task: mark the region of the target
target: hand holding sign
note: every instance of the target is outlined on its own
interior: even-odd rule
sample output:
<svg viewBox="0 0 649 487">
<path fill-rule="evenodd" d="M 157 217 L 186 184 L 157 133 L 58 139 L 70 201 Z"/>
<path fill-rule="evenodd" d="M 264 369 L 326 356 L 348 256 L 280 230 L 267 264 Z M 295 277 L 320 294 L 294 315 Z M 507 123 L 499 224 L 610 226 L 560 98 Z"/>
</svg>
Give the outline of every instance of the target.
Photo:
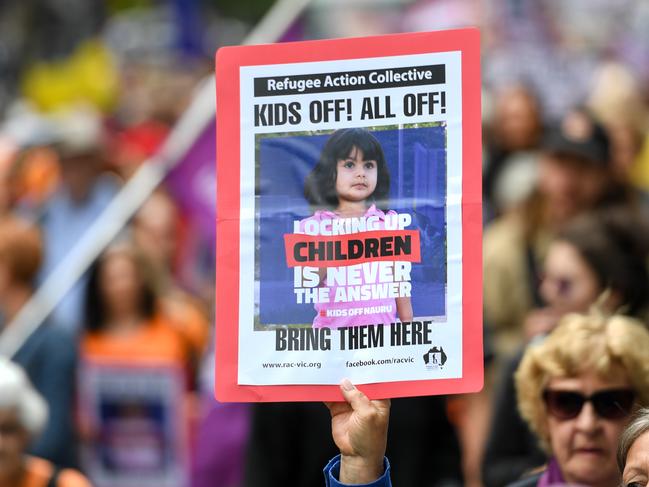
<svg viewBox="0 0 649 487">
<path fill-rule="evenodd" d="M 374 481 L 383 474 L 384 457 L 386 448 L 390 405 L 389 399 L 371 401 L 347 379 L 343 379 L 340 387 L 346 402 L 334 402 L 326 403 L 332 415 L 332 435 L 337 446 L 341 452 L 340 481 L 347 484 L 364 484 Z"/>
</svg>

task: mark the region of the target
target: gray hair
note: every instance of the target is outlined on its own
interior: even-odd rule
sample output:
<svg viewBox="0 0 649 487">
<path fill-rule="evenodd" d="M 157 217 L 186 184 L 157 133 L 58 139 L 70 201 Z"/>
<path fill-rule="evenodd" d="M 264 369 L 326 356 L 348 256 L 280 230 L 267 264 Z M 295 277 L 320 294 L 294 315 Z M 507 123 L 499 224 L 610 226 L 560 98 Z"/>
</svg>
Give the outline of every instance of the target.
<svg viewBox="0 0 649 487">
<path fill-rule="evenodd" d="M 48 407 L 44 399 L 34 388 L 23 369 L 18 365 L 4 357 L 0 357 L 0 408 L 16 408 L 20 421 L 23 427 L 29 432 L 30 436 L 35 437 L 43 430 L 48 418 Z"/>
<path fill-rule="evenodd" d="M 621 472 L 624 470 L 626 463 L 628 453 L 635 441 L 645 433 L 649 431 L 649 408 L 641 408 L 635 415 L 622 434 L 618 445 L 617 456 L 618 465 Z"/>
</svg>

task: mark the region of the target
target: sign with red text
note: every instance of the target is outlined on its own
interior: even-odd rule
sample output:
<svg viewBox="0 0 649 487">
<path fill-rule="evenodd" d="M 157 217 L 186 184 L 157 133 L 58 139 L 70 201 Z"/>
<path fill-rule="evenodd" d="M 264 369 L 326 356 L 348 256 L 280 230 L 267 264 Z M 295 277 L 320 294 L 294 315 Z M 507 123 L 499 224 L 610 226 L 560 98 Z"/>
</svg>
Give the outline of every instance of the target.
<svg viewBox="0 0 649 487">
<path fill-rule="evenodd" d="M 338 384 L 345 376 L 374 398 L 476 391 L 482 384 L 481 209 L 479 35 L 475 29 L 351 39 L 223 48 L 217 54 L 217 275 L 216 396 L 223 401 L 341 400 Z"/>
</svg>

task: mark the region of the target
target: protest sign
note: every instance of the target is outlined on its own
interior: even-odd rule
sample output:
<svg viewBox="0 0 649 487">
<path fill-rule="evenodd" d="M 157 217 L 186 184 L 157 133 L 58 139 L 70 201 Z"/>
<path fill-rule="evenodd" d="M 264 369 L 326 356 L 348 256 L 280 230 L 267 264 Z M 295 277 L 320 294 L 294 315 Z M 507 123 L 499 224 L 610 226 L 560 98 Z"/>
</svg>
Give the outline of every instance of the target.
<svg viewBox="0 0 649 487">
<path fill-rule="evenodd" d="M 79 373 L 79 414 L 84 436 L 81 454 L 83 468 L 96 487 L 177 487 L 189 485 L 187 448 L 188 448 L 186 416 L 184 401 L 185 382 L 183 371 L 178 368 L 164 364 L 137 365 L 133 364 L 123 365 L 118 362 L 85 359 Z"/>
<path fill-rule="evenodd" d="M 217 52 L 217 208 L 216 396 L 222 401 L 341 400 L 337 385 L 346 376 L 374 398 L 476 391 L 482 385 L 482 350 L 479 35 L 473 28 L 454 31 L 228 48 Z"/>
</svg>

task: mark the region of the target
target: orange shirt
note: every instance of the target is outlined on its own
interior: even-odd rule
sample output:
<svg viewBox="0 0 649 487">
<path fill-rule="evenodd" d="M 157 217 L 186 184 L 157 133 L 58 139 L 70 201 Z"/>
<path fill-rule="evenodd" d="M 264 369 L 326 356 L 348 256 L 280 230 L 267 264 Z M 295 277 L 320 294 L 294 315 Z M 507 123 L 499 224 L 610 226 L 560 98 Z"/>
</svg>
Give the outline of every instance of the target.
<svg viewBox="0 0 649 487">
<path fill-rule="evenodd" d="M 17 487 L 45 487 L 51 478 L 54 471 L 54 467 L 49 461 L 35 457 L 26 457 L 25 466 L 26 470 L 22 482 Z M 65 469 L 60 471 L 56 486 L 59 487 L 92 487 L 91 483 L 82 474 L 75 470 L 69 469 Z"/>
<path fill-rule="evenodd" d="M 123 334 L 115 334 L 103 332 L 86 334 L 81 341 L 81 355 L 86 358 L 105 359 L 135 363 L 145 363 L 160 362 L 176 364 L 186 368 L 188 357 L 187 343 L 180 333 L 170 323 L 160 316 L 155 316 L 150 320 L 141 324 L 138 328 Z"/>
<path fill-rule="evenodd" d="M 82 337 L 80 345 L 80 354 L 82 361 L 82 374 L 85 366 L 102 365 L 124 367 L 124 373 L 129 375 L 129 366 L 134 370 L 140 367 L 169 368 L 182 371 L 186 380 L 190 355 L 189 346 L 186 339 L 168 319 L 159 314 L 149 320 L 142 322 L 138 326 L 123 332 L 102 331 L 97 333 L 88 333 Z M 101 418 L 93 419 L 87 415 L 91 411 L 85 403 L 88 398 L 84 396 L 84 388 L 80 387 L 79 429 L 83 438 L 92 445 L 99 440 L 97 436 L 99 430 Z M 179 415 L 173 417 L 174 422 L 173 431 L 183 430 L 178 435 L 177 441 L 183 441 L 188 420 L 187 395 L 178 398 L 183 402 L 178 406 Z M 85 382 L 82 377 L 81 384 Z"/>
</svg>

